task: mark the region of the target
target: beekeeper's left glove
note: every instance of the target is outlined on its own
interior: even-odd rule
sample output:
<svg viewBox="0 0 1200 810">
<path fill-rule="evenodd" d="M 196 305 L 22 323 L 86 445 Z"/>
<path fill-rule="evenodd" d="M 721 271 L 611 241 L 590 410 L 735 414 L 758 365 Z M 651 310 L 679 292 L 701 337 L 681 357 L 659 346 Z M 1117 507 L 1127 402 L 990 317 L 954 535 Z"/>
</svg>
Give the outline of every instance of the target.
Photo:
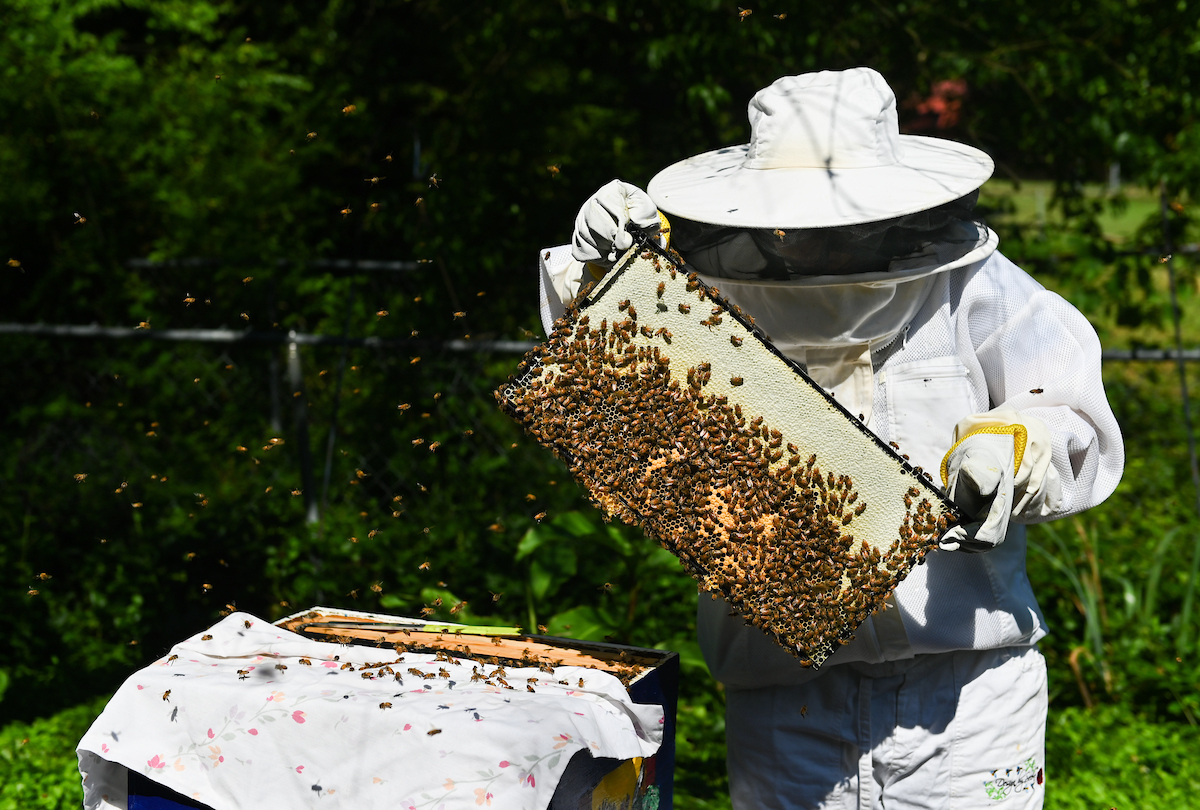
<svg viewBox="0 0 1200 810">
<path fill-rule="evenodd" d="M 1053 462 L 1052 435 L 1048 426 L 1038 418 L 1004 404 L 990 411 L 966 417 L 957 423 L 954 435 L 956 443 L 942 462 L 942 478 L 951 496 L 975 522 L 952 528 L 942 539 L 940 546 L 946 550 L 986 551 L 1003 541 L 1009 517 L 1027 521 L 1045 519 L 1061 509 L 1063 501 L 1061 482 Z M 1004 515 L 998 510 L 1006 503 Z"/>
<path fill-rule="evenodd" d="M 950 497 L 972 521 L 964 525 L 952 527 L 941 539 L 939 545 L 943 550 L 986 551 L 996 547 L 1005 539 L 1013 500 L 1015 467 L 1015 442 L 1025 443 L 1025 428 L 1020 428 L 1020 437 L 1010 434 L 976 433 L 959 442 L 949 454 L 945 463 Z"/>
</svg>

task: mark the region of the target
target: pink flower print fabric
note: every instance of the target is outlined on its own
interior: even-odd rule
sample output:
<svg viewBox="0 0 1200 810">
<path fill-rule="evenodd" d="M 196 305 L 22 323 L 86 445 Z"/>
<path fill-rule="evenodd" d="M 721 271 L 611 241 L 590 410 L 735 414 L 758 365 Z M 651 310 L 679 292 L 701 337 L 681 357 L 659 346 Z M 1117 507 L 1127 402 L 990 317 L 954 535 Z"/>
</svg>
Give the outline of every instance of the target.
<svg viewBox="0 0 1200 810">
<path fill-rule="evenodd" d="M 244 613 L 234 613 L 215 626 L 175 646 L 168 655 L 128 679 L 81 740 L 78 749 L 87 810 L 125 807 L 125 769 L 133 770 L 216 809 L 250 806 L 326 807 L 331 802 L 364 810 L 402 807 L 414 810 L 546 807 L 572 754 L 584 748 L 596 756 L 624 759 L 652 756 L 662 739 L 661 707 L 633 704 L 618 680 L 605 672 L 561 666 L 552 674 L 533 668 L 508 668 L 502 677 L 517 689 L 471 679 L 497 669 L 476 661 L 312 641 Z M 170 704 L 160 698 L 169 688 Z"/>
</svg>

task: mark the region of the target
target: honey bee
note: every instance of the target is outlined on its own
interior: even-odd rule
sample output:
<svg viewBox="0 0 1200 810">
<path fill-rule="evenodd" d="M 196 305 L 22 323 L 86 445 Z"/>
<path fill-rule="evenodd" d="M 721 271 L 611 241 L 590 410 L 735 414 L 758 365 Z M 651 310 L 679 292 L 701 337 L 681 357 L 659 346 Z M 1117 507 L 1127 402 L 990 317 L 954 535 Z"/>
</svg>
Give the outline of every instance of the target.
<svg viewBox="0 0 1200 810">
<path fill-rule="evenodd" d="M 379 705 L 380 710 L 392 708 L 392 703 L 388 702 L 381 702 Z"/>
<path fill-rule="evenodd" d="M 202 592 L 206 593 L 212 590 L 213 588 L 212 584 L 207 583 L 203 583 L 201 587 L 202 587 Z"/>
<path fill-rule="evenodd" d="M 491 594 L 493 602 L 498 602 L 503 595 L 503 591 L 498 593 L 489 591 Z"/>
<path fill-rule="evenodd" d="M 433 736 L 442 733 L 441 729 L 434 728 L 425 733 L 429 736 Z"/>
<path fill-rule="evenodd" d="M 223 77 L 223 74 L 215 74 L 214 79 L 216 81 L 221 81 Z"/>
<path fill-rule="evenodd" d="M 1040 394 L 1044 393 L 1044 389 L 1042 388 L 1034 388 L 1036 389 L 1032 389 L 1028 392 L 1031 394 Z"/>
<path fill-rule="evenodd" d="M 26 594 L 30 597 L 33 597 L 39 595 L 40 591 L 37 589 L 29 588 Z"/>
<path fill-rule="evenodd" d="M 389 311 L 385 309 L 381 309 L 376 312 L 376 316 L 380 319 L 389 315 Z"/>
<path fill-rule="evenodd" d="M 376 185 L 382 180 L 387 178 L 385 177 L 378 176 L 374 176 L 369 178 L 364 178 L 364 182 L 367 182 L 372 185 Z"/>
<path fill-rule="evenodd" d="M 424 197 L 418 197 L 414 202 L 414 206 L 418 206 L 422 205 L 424 201 Z"/>
<path fill-rule="evenodd" d="M 746 18 L 752 14 L 754 10 L 738 7 L 738 14 L 740 22 L 744 22 Z"/>
<path fill-rule="evenodd" d="M 303 657 L 298 659 L 298 664 L 306 666 L 311 666 L 312 664 L 311 659 Z"/>
<path fill-rule="evenodd" d="M 578 681 L 578 687 L 582 689 L 583 688 L 585 687 L 585 682 L 584 678 L 580 677 Z"/>
<path fill-rule="evenodd" d="M 370 586 L 371 591 L 378 594 L 382 592 L 382 587 L 380 583 L 376 582 Z"/>
<path fill-rule="evenodd" d="M 369 207 L 372 212 L 378 212 L 381 208 L 381 204 L 377 202 L 371 202 Z"/>
<path fill-rule="evenodd" d="M 210 634 L 206 634 L 201 637 L 200 641 L 208 641 L 213 639 L 213 636 Z"/>
<path fill-rule="evenodd" d="M 773 234 L 782 241 L 786 236 L 786 232 L 780 229 L 773 230 Z"/>
<path fill-rule="evenodd" d="M 783 21 L 788 17 L 787 12 L 773 15 L 774 18 L 780 21 Z"/>
<path fill-rule="evenodd" d="M 534 519 L 540 523 L 540 522 L 546 518 L 548 512 L 544 511 L 534 515 Z"/>
<path fill-rule="evenodd" d="M 468 601 L 462 601 L 450 608 L 450 614 L 456 614 L 468 605 Z"/>
<path fill-rule="evenodd" d="M 166 690 L 162 695 L 162 700 L 165 702 L 170 702 L 171 690 Z"/>
<path fill-rule="evenodd" d="M 78 483 L 84 482 L 89 475 L 86 473 L 78 473 L 73 476 L 75 481 Z"/>
<path fill-rule="evenodd" d="M 457 311 L 453 313 L 453 318 L 456 319 L 464 318 L 466 315 L 466 311 Z"/>
<path fill-rule="evenodd" d="M 340 210 L 340 212 L 344 218 L 345 218 L 352 213 L 352 209 L 348 206 Z"/>
<path fill-rule="evenodd" d="M 609 582 L 605 582 L 605 583 L 597 588 L 600 590 L 602 590 L 607 593 L 611 593 L 613 589 L 613 585 Z"/>
<path fill-rule="evenodd" d="M 185 305 L 190 307 L 190 305 L 196 302 L 196 298 L 190 295 L 190 293 L 185 293 L 185 297 L 182 302 L 186 304 Z"/>
<path fill-rule="evenodd" d="M 418 438 L 411 441 L 412 446 L 419 446 L 424 443 L 424 438 Z"/>
<path fill-rule="evenodd" d="M 430 561 L 426 561 L 419 565 L 419 570 L 425 571 L 430 570 Z"/>
<path fill-rule="evenodd" d="M 679 312 L 686 315 L 690 313 L 690 305 L 682 303 L 677 305 Z"/>
<path fill-rule="evenodd" d="M 561 164 L 554 164 L 546 167 L 547 171 L 553 176 L 558 176 L 560 173 Z"/>
<path fill-rule="evenodd" d="M 372 539 L 380 533 L 380 529 L 373 529 L 368 532 L 368 539 Z"/>
<path fill-rule="evenodd" d="M 384 162 L 388 162 L 389 163 L 393 161 L 393 157 L 391 153 L 388 153 L 383 159 Z"/>
<path fill-rule="evenodd" d="M 17 259 L 11 258 L 7 261 L 7 265 L 14 268 L 21 268 L 21 262 Z"/>
<path fill-rule="evenodd" d="M 730 381 L 731 385 L 736 386 L 741 386 L 743 383 L 743 377 L 734 376 L 736 377 L 731 377 Z"/>
<path fill-rule="evenodd" d="M 418 355 L 418 357 L 413 357 L 410 361 L 410 365 L 414 365 L 420 362 L 421 359 Z"/>
<path fill-rule="evenodd" d="M 138 325 L 134 328 L 139 329 L 151 329 L 151 324 L 149 320 L 144 321 L 140 321 Z"/>
<path fill-rule="evenodd" d="M 246 629 L 250 629 L 252 626 L 252 622 L 248 620 L 244 620 L 244 625 Z"/>
<path fill-rule="evenodd" d="M 731 345 L 735 347 L 740 347 L 743 343 L 743 338 L 739 336 L 735 335 L 731 335 L 730 338 Z"/>
<path fill-rule="evenodd" d="M 440 187 L 440 182 L 441 182 L 436 173 L 433 173 L 429 178 L 429 187 L 436 188 Z"/>
<path fill-rule="evenodd" d="M 74 225 L 81 225 L 86 224 L 87 220 L 86 218 L 77 212 L 73 214 L 75 218 Z"/>
<path fill-rule="evenodd" d="M 250 317 L 247 312 L 244 311 L 240 313 L 240 316 L 243 320 L 248 322 L 250 319 Z"/>
<path fill-rule="evenodd" d="M 286 671 L 288 667 L 286 665 L 282 664 L 276 664 L 274 667 L 276 670 L 281 672 Z"/>
</svg>

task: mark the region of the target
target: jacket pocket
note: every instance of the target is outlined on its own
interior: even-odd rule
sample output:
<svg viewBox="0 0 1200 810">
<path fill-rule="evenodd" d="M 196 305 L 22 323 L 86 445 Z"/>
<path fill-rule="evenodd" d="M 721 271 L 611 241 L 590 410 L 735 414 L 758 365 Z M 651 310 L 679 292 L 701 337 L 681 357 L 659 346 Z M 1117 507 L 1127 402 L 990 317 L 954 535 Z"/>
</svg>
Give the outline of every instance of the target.
<svg viewBox="0 0 1200 810">
<path fill-rule="evenodd" d="M 954 425 L 962 418 L 976 411 L 969 372 L 958 358 L 952 356 L 900 364 L 886 370 L 887 406 L 892 439 L 900 446 L 900 453 L 908 455 L 912 464 L 922 467 L 940 485 L 939 468 L 943 456 L 952 445 Z"/>
</svg>

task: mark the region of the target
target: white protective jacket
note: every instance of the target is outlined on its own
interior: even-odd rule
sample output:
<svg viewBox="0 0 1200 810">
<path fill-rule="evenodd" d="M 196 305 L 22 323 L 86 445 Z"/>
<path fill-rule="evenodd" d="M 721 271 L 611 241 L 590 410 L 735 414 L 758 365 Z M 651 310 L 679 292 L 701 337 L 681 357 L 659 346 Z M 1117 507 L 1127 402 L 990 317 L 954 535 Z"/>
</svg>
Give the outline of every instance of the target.
<svg viewBox="0 0 1200 810">
<path fill-rule="evenodd" d="M 1123 443 L 1101 383 L 1101 348 L 1094 329 L 1076 309 L 997 252 L 995 235 L 986 231 L 975 243 L 933 246 L 921 257 L 894 263 L 886 274 L 808 278 L 794 281 L 740 281 L 704 279 L 752 315 L 781 351 L 806 366 L 810 375 L 886 442 L 896 441 L 915 464 L 934 472 L 951 446 L 957 421 L 1004 405 L 1046 423 L 1052 433 L 1052 463 L 1062 485 L 1062 499 L 1056 512 L 1014 515 L 1004 543 L 986 554 L 934 551 L 896 588 L 894 606 L 870 618 L 828 664 L 899 660 L 922 654 L 1033 645 L 1048 632 L 1025 572 L 1025 525 L 1076 513 L 1102 502 L 1116 487 L 1123 468 Z M 698 637 L 713 676 L 733 689 L 806 682 L 815 674 L 756 629 L 733 617 L 725 601 L 700 595 Z M 577 290 L 583 266 L 571 259 L 569 246 L 541 252 L 541 311 L 546 330 Z"/>
</svg>

